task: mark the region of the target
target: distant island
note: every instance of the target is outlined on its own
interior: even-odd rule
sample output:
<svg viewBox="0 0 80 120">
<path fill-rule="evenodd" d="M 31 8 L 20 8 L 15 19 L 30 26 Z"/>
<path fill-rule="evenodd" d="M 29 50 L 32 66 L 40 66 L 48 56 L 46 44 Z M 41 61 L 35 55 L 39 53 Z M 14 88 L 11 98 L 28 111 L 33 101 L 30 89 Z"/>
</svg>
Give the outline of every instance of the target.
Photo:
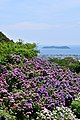
<svg viewBox="0 0 80 120">
<path fill-rule="evenodd" d="M 70 47 L 66 46 L 45 46 L 42 48 L 50 48 L 61 49 L 70 49 Z"/>
</svg>

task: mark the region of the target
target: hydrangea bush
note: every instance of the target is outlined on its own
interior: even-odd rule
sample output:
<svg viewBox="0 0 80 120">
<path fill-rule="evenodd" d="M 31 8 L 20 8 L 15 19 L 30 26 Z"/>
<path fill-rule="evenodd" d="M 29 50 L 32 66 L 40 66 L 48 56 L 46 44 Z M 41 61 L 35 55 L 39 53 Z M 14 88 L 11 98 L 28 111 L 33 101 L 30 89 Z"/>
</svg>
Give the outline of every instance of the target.
<svg viewBox="0 0 80 120">
<path fill-rule="evenodd" d="M 76 119 L 76 115 L 75 117 L 74 115 L 71 110 L 71 109 L 63 106 L 61 107 L 55 107 L 57 108 L 52 111 L 49 110 L 45 108 L 39 112 L 38 111 L 37 115 L 38 113 L 37 120 L 75 120 Z"/>
<path fill-rule="evenodd" d="M 40 118 L 40 120 L 42 119 L 42 120 L 45 118 L 42 118 L 48 114 L 44 115 L 45 109 L 50 115 L 49 118 L 44 119 L 47 120 L 47 119 L 54 120 L 59 120 L 59 118 L 62 120 L 60 117 L 62 116 L 66 119 L 63 120 L 73 120 L 75 119 L 73 117 L 69 118 L 70 114 L 71 113 L 71 116 L 73 116 L 73 114 L 70 112 L 68 108 L 65 108 L 70 106 L 72 102 L 80 91 L 80 77 L 73 73 L 69 70 L 63 70 L 60 66 L 53 64 L 52 65 L 49 61 L 39 58 L 35 58 L 29 59 L 22 57 L 18 55 L 11 55 L 8 60 L 6 65 L 0 65 L 0 109 L 2 109 L 8 113 L 13 116 L 15 116 L 15 119 L 20 120 L 33 119 L 35 120 Z M 52 118 L 50 118 L 50 116 L 52 116 Z M 44 107 L 44 111 L 43 109 Z"/>
</svg>

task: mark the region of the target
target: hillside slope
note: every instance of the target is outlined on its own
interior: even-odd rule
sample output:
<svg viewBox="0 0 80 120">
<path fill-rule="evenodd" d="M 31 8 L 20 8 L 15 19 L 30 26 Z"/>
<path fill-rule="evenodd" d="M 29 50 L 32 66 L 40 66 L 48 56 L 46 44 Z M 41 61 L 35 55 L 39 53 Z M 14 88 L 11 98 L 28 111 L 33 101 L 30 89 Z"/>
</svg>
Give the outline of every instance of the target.
<svg viewBox="0 0 80 120">
<path fill-rule="evenodd" d="M 3 41 L 8 42 L 12 41 L 7 37 L 6 38 L 6 34 L 5 36 L 1 31 L 0 33 L 0 42 L 5 42 Z"/>
</svg>

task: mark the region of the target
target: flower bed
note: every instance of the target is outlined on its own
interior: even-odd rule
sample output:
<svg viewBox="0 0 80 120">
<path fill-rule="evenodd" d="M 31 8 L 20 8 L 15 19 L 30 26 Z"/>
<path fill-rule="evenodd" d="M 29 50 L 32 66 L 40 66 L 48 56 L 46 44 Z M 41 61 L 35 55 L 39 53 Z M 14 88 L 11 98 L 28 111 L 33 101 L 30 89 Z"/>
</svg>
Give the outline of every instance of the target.
<svg viewBox="0 0 80 120">
<path fill-rule="evenodd" d="M 29 59 L 25 58 L 21 58 L 21 57 L 16 55 L 12 55 L 9 59 L 9 60 L 5 66 L 4 65 L 0 65 L 0 109 L 1 111 L 5 111 L 4 113 L 11 115 L 11 119 L 20 120 L 32 119 L 37 120 L 35 119 L 41 120 L 42 119 L 48 120 L 46 119 L 55 120 L 60 120 L 60 116 L 64 113 L 63 118 L 64 120 L 73 120 L 75 119 L 71 117 L 71 119 L 68 116 L 66 112 L 62 112 L 62 109 L 59 112 L 57 108 L 62 108 L 62 107 L 63 105 L 65 109 L 64 111 L 70 106 L 72 102 L 78 94 L 80 91 L 80 77 L 73 73 L 69 70 L 65 70 L 61 69 L 62 68 L 57 65 L 53 64 L 52 65 L 49 61 L 38 58 Z M 53 116 L 55 112 L 55 114 L 56 118 L 41 118 L 41 116 L 44 116 L 44 112 L 42 112 L 46 110 Z M 0 114 L 3 115 L 5 118 L 5 115 L 1 113 Z M 13 116 L 16 118 L 12 118 Z M 73 114 L 72 112 L 71 115 Z"/>
</svg>

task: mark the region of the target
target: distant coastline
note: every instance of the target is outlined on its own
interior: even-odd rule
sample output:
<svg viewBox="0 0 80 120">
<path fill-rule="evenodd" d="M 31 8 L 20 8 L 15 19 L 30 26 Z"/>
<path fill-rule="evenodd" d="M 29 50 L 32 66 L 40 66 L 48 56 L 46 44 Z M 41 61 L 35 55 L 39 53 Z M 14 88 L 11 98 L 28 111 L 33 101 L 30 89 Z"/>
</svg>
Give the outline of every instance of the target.
<svg viewBox="0 0 80 120">
<path fill-rule="evenodd" d="M 42 48 L 49 48 L 60 49 L 70 49 L 70 47 L 66 46 L 45 46 Z"/>
</svg>

